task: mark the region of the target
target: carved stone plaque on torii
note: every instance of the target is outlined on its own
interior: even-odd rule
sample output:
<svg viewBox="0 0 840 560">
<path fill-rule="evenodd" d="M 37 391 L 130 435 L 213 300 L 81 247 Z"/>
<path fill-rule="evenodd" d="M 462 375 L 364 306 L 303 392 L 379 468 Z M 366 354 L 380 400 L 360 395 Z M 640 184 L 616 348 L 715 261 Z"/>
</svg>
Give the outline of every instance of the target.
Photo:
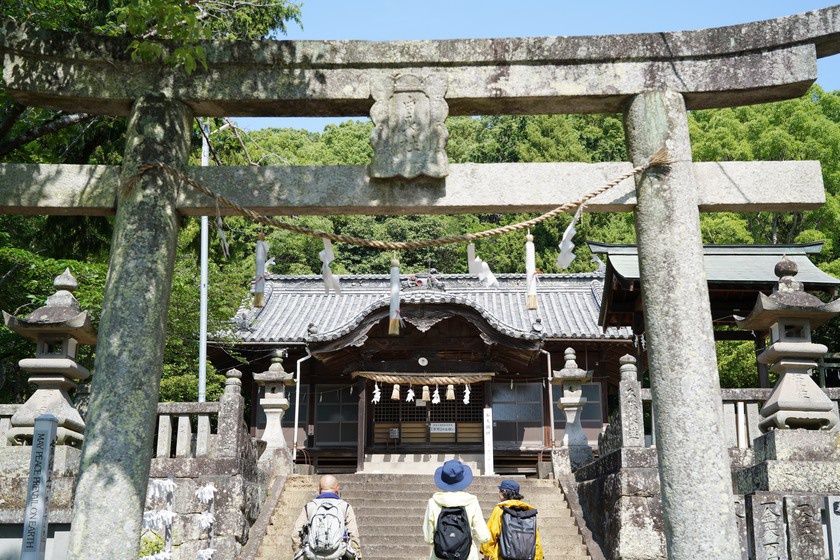
<svg viewBox="0 0 840 560">
<path fill-rule="evenodd" d="M 374 214 L 544 211 L 579 197 L 666 147 L 675 162 L 651 170 L 588 202 L 588 211 L 635 211 L 668 554 L 672 560 L 740 557 L 728 460 L 722 435 L 720 397 L 699 223 L 699 211 L 797 211 L 817 208 L 825 201 L 819 162 L 692 163 L 686 109 L 735 106 L 793 98 L 803 94 L 816 78 L 816 59 L 840 51 L 840 6 L 783 18 L 731 27 L 683 32 L 611 36 L 391 42 L 331 41 L 276 41 L 206 44 L 208 68 L 189 75 L 166 66 L 132 61 L 124 41 L 5 26 L 0 37 L 5 91 L 22 104 L 68 111 L 130 116 L 123 166 L 0 165 L 0 213 L 117 215 L 99 336 L 91 407 L 88 415 L 68 559 L 136 559 L 152 447 L 153 427 L 179 215 L 215 214 L 215 203 L 156 170 L 143 175 L 132 189 L 121 188 L 143 163 L 159 161 L 184 170 L 189 176 L 242 205 L 269 215 L 353 213 Z M 377 127 L 373 140 L 377 152 L 372 166 L 189 168 L 186 164 L 193 116 L 358 116 L 371 115 Z M 445 115 L 587 113 L 623 112 L 630 163 L 447 164 Z"/>
</svg>

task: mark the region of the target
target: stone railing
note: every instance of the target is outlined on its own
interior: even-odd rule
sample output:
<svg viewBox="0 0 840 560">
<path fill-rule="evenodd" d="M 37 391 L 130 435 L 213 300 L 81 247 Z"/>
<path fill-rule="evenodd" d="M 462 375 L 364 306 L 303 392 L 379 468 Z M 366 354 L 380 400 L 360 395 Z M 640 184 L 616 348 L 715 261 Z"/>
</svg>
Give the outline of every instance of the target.
<svg viewBox="0 0 840 560">
<path fill-rule="evenodd" d="M 724 429 L 727 447 L 744 449 L 752 447 L 754 439 L 761 435 L 758 425 L 760 418 L 759 412 L 763 404 L 770 396 L 772 389 L 766 388 L 750 388 L 732 389 L 721 389 L 724 418 Z M 641 388 L 640 393 L 643 410 L 649 413 L 652 399 L 651 388 Z M 823 390 L 834 403 L 835 414 L 837 413 L 840 400 L 840 388 L 827 388 Z M 649 427 L 645 429 L 645 446 L 654 446 L 656 434 L 655 425 L 652 420 Z"/>
<path fill-rule="evenodd" d="M 200 551 L 212 548 L 218 558 L 235 558 L 248 537 L 248 529 L 258 515 L 267 481 L 261 480 L 257 464 L 258 442 L 251 437 L 244 420 L 244 399 L 241 394 L 240 371 L 227 371 L 225 390 L 218 403 L 159 403 L 158 410 L 155 456 L 151 463 L 150 478 L 153 482 L 171 480 L 176 485 L 170 511 L 175 514 L 172 526 L 174 559 L 195 559 Z M 202 512 L 207 508 L 197 500 L 197 493 L 209 485 L 215 488 L 213 503 L 215 520 L 209 529 L 200 529 Z M 161 500 L 150 495 L 147 499 L 147 511 L 162 508 Z"/>
<path fill-rule="evenodd" d="M 601 456 L 621 447 L 654 447 L 656 442 L 656 429 L 651 409 L 652 393 L 651 388 L 642 388 L 638 380 L 635 360 L 630 355 L 620 359 L 619 410 L 611 416 L 609 425 L 599 438 L 599 449 Z M 724 429 L 727 446 L 731 449 L 748 449 L 752 447 L 754 439 L 762 434 L 759 429 L 760 411 L 763 404 L 770 396 L 772 389 L 766 388 L 744 388 L 742 389 L 722 389 L 721 393 L 724 417 Z M 825 393 L 833 402 L 836 415 L 840 399 L 840 388 L 825 388 Z"/>
<path fill-rule="evenodd" d="M 174 402 L 172 403 L 158 403 L 157 430 L 155 445 L 155 458 L 185 458 L 204 457 L 210 455 L 211 437 L 219 435 L 211 430 L 213 425 L 218 426 L 218 418 L 220 407 L 218 402 L 207 403 Z M 194 425 L 197 431 L 192 434 Z"/>
<path fill-rule="evenodd" d="M 11 418 L 22 405 L 18 404 L 0 404 L 0 447 L 4 447 L 8 445 L 7 440 L 7 433 L 11 426 Z"/>
<path fill-rule="evenodd" d="M 772 389 L 768 388 L 750 388 L 732 389 L 721 389 L 724 418 L 724 429 L 727 447 L 744 449 L 752 447 L 754 439 L 761 435 L 758 425 L 760 418 L 759 412 L 763 404 L 770 396 Z M 825 388 L 825 393 L 833 401 L 836 414 L 840 400 L 840 388 Z M 651 389 L 645 387 L 640 391 L 644 409 L 649 412 L 652 399 Z M 646 444 L 651 446 L 655 445 L 655 424 L 651 421 L 651 429 L 646 430 L 645 437 Z"/>
</svg>

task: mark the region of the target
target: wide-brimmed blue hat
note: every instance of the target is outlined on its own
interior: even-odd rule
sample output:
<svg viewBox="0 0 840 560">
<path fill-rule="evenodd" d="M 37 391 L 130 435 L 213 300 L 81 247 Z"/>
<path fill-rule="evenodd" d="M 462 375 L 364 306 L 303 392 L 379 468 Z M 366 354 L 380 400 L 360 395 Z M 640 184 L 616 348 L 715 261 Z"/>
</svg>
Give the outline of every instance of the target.
<svg viewBox="0 0 840 560">
<path fill-rule="evenodd" d="M 445 491 L 458 491 L 466 488 L 472 483 L 473 475 L 471 468 L 457 460 L 453 459 L 445 462 L 442 466 L 436 469 L 435 476 L 435 483 L 438 488 Z"/>
</svg>

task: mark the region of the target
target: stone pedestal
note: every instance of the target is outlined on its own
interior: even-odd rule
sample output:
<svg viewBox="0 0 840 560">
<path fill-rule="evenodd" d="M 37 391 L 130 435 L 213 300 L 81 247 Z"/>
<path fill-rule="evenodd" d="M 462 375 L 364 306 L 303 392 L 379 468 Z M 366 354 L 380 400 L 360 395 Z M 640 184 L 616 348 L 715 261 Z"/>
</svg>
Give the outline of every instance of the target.
<svg viewBox="0 0 840 560">
<path fill-rule="evenodd" d="M 823 559 L 826 544 L 823 532 L 823 510 L 826 506 L 826 495 L 840 495 L 840 438 L 838 433 L 800 429 L 796 430 L 772 430 L 754 440 L 755 465 L 736 472 L 736 481 L 740 491 L 746 494 L 752 541 L 756 560 L 784 559 L 797 560 Z"/>
<path fill-rule="evenodd" d="M 756 492 L 799 493 L 840 493 L 840 434 L 833 432 L 806 430 L 775 430 L 754 439 L 755 465 L 738 472 L 736 478 L 739 492 L 746 494 Z"/>
<path fill-rule="evenodd" d="M 27 446 L 0 447 L 0 524 L 24 524 L 25 514 L 24 510 L 26 501 L 32 448 Z M 51 527 L 56 524 L 69 524 L 72 517 L 73 499 L 76 476 L 78 472 L 81 450 L 67 445 L 56 445 L 54 457 L 49 519 Z"/>
<path fill-rule="evenodd" d="M 84 423 L 77 410 L 73 407 L 68 392 L 77 386 L 71 379 L 56 373 L 54 360 L 38 359 L 25 359 L 20 361 L 20 367 L 26 371 L 33 373 L 28 380 L 37 386 L 37 390 L 15 414 L 11 419 L 11 427 L 6 434 L 10 444 L 26 444 L 32 441 L 35 418 L 45 411 L 56 416 L 60 424 L 57 430 L 57 444 L 81 447 L 84 430 Z M 88 371 L 78 366 L 81 371 L 75 375 L 87 377 Z"/>
</svg>

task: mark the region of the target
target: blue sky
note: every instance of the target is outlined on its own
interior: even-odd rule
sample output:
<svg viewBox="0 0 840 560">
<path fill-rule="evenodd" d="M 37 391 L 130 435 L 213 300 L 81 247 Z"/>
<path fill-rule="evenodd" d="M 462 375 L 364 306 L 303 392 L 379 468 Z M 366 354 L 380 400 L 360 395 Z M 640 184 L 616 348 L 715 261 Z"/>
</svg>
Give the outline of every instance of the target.
<svg viewBox="0 0 840 560">
<path fill-rule="evenodd" d="M 810 0 L 707 0 L 695 3 L 676 0 L 605 0 L 584 2 L 564 0 L 521 0 L 517 2 L 494 0 L 425 0 L 418 2 L 403 0 L 305 0 L 302 10 L 303 30 L 293 23 L 284 38 L 307 40 L 341 39 L 354 40 L 396 40 L 587 35 L 672 31 L 724 26 L 778 17 L 831 6 L 837 2 Z M 236 118 L 236 122 L 245 129 L 252 130 L 267 127 L 291 127 L 319 131 L 325 124 L 339 122 L 344 119 L 302 118 Z M 818 83 L 827 90 L 840 90 L 840 55 L 818 61 Z"/>
</svg>

